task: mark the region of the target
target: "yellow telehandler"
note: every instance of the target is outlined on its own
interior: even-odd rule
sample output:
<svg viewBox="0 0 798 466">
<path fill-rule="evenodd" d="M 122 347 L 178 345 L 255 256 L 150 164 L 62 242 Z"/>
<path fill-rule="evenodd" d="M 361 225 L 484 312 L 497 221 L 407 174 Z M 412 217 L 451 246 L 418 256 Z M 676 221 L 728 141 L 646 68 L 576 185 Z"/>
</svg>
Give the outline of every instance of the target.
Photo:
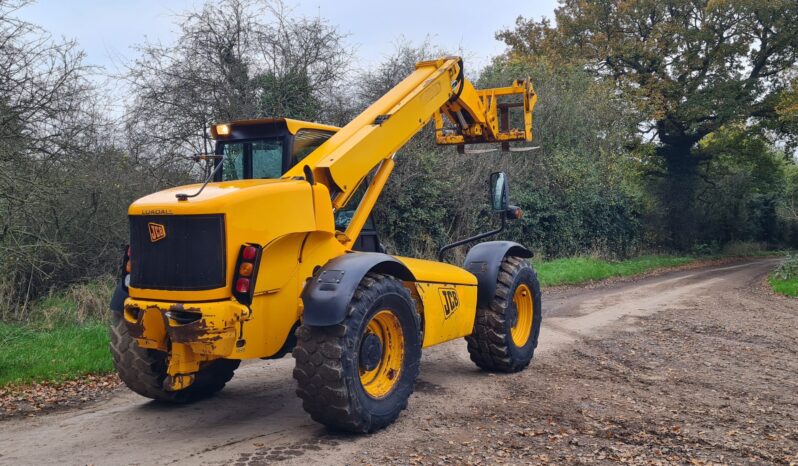
<svg viewBox="0 0 798 466">
<path fill-rule="evenodd" d="M 500 143 L 506 151 L 510 141 L 532 140 L 532 113 L 537 97 L 527 79 L 502 88 L 478 90 L 464 77 L 461 58 L 449 57 L 417 63 L 415 71 L 342 128 L 282 118 L 246 120 L 212 125 L 211 133 L 216 141 L 211 173 L 204 183 L 165 190 L 140 198 L 129 207 L 130 243 L 124 255 L 121 278 L 112 301 L 111 349 L 118 374 L 130 389 L 148 398 L 187 403 L 223 389 L 242 359 L 281 357 L 292 351 L 297 392 L 311 418 L 333 429 L 368 433 L 392 423 L 406 406 L 417 376 L 422 348 L 465 337 L 472 360 L 485 371 L 514 372 L 526 368 L 533 356 L 541 324 L 540 291 L 536 273 L 526 260 L 533 254 L 522 245 L 508 241 L 482 242 L 469 249 L 463 268 L 445 263 L 385 254 L 369 216 L 394 166 L 394 154 L 432 119 L 438 144 Z M 443 247 L 439 256 L 454 247 L 477 241 L 502 231 L 507 220 L 520 217 L 520 209 L 509 205 L 507 176 L 501 172 L 490 175 L 490 203 L 500 218 L 499 228 Z M 510 128 L 510 109 L 521 109 L 523 128 Z"/>
</svg>

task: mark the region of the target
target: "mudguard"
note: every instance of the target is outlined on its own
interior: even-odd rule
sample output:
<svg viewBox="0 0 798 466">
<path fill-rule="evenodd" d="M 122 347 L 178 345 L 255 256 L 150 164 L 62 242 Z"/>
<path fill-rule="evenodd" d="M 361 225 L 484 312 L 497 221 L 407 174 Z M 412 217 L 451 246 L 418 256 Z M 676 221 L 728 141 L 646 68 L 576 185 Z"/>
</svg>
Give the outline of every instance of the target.
<svg viewBox="0 0 798 466">
<path fill-rule="evenodd" d="M 525 258 L 533 257 L 532 251 L 518 243 L 510 241 L 491 241 L 478 244 L 471 248 L 466 257 L 464 268 L 475 275 L 478 280 L 478 306 L 483 306 L 488 304 L 495 294 L 500 265 L 505 256 L 511 256 Z"/>
<path fill-rule="evenodd" d="M 121 313 L 123 310 L 125 300 L 128 296 L 128 291 L 125 289 L 122 278 L 118 282 L 115 290 L 110 304 L 110 308 L 112 311 Z"/>
<path fill-rule="evenodd" d="M 311 326 L 328 326 L 337 324 L 342 322 L 346 316 L 348 306 L 356 289 L 365 275 L 370 272 L 386 273 L 402 280 L 414 280 L 413 275 L 405 265 L 390 255 L 379 253 L 352 252 L 333 259 L 326 264 L 309 280 L 301 295 L 304 307 L 303 314 L 303 324 Z"/>
</svg>

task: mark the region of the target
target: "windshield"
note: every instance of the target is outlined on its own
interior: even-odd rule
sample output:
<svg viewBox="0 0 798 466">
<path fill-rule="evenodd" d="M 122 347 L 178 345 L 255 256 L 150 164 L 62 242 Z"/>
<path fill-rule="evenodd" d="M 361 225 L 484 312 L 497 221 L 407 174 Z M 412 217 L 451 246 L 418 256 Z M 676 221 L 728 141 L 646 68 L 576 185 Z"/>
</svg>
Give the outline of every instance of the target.
<svg viewBox="0 0 798 466">
<path fill-rule="evenodd" d="M 283 145 L 281 139 L 267 139 L 264 140 L 227 142 L 221 143 L 221 152 L 225 157 L 223 166 L 221 170 L 221 181 L 246 179 L 271 178 L 280 178 L 283 171 Z"/>
</svg>

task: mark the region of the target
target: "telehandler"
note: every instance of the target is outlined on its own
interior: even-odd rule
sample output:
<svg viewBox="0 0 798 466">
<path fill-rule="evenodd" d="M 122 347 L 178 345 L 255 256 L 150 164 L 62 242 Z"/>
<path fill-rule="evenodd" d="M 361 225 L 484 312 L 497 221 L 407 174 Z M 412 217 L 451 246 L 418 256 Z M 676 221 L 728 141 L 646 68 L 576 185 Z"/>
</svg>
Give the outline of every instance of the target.
<svg viewBox="0 0 798 466">
<path fill-rule="evenodd" d="M 394 166 L 394 154 L 432 119 L 437 143 L 457 145 L 462 153 L 465 144 L 498 143 L 508 150 L 510 141 L 532 140 L 532 111 L 538 97 L 527 79 L 502 88 L 478 90 L 464 77 L 462 60 L 456 56 L 417 63 L 415 71 L 342 128 L 282 118 L 246 120 L 212 125 L 211 133 L 216 141 L 211 173 L 204 183 L 165 190 L 140 198 L 129 207 L 130 242 L 123 259 L 122 275 L 112 302 L 111 350 L 118 374 L 130 389 L 146 397 L 173 402 L 190 402 L 222 390 L 244 358 L 279 358 L 292 351 L 297 392 L 311 418 L 331 428 L 358 433 L 371 432 L 392 423 L 406 406 L 418 374 L 421 349 L 465 336 L 472 361 L 485 371 L 514 372 L 526 368 L 533 356 L 541 324 L 540 290 L 536 274 L 526 260 L 532 256 L 530 249 L 511 241 L 482 242 L 470 248 L 462 268 L 446 263 L 388 255 L 381 246 L 369 216 Z M 440 252 L 501 232 L 507 220 L 520 217 L 520 209 L 509 205 L 506 174 L 491 174 L 490 203 L 502 222 L 500 228 L 445 246 Z M 522 111 L 523 128 L 511 128 L 509 114 L 513 107 Z"/>
</svg>

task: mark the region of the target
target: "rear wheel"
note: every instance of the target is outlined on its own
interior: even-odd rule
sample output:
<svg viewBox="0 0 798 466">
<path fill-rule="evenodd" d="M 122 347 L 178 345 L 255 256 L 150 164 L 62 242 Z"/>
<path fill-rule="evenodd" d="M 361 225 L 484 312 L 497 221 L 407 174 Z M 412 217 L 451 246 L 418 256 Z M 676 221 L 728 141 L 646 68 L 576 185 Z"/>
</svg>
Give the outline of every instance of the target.
<svg viewBox="0 0 798 466">
<path fill-rule="evenodd" d="M 421 349 L 421 337 L 419 319 L 414 303 L 409 293 L 399 280 L 383 274 L 368 274 L 359 285 L 349 306 L 348 315 L 342 323 L 326 327 L 300 326 L 297 332 L 297 344 L 293 352 L 296 363 L 294 377 L 298 383 L 297 393 L 303 401 L 303 407 L 315 421 L 334 429 L 359 433 L 372 432 L 391 424 L 406 407 L 418 374 Z"/>
<path fill-rule="evenodd" d="M 539 283 L 534 270 L 524 259 L 509 256 L 504 258 L 500 266 L 495 295 L 487 305 L 477 309 L 474 332 L 466 338 L 471 359 L 483 370 L 502 372 L 517 372 L 527 367 L 533 357 L 534 351 L 537 345 L 541 322 L 541 296 Z"/>
<path fill-rule="evenodd" d="M 121 313 L 112 311 L 112 323 L 110 331 L 110 349 L 117 372 L 121 380 L 133 391 L 145 397 L 175 403 L 187 403 L 211 396 L 222 389 L 233 376 L 235 369 L 240 365 L 240 360 L 220 359 L 202 363 L 193 383 L 187 388 L 177 391 L 164 390 L 163 384 L 167 374 L 168 358 L 165 352 L 140 348 L 136 342 L 129 334 Z"/>
</svg>

